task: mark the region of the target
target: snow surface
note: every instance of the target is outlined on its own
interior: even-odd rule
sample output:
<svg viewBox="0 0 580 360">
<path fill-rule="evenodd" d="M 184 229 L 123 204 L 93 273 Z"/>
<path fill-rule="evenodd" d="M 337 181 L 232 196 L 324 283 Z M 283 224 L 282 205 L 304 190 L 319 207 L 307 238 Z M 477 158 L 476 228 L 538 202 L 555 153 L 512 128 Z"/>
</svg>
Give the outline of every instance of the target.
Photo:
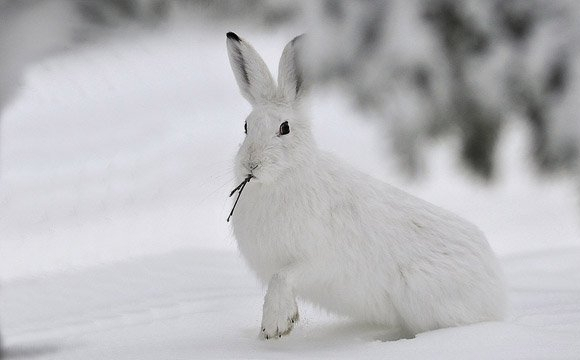
<svg viewBox="0 0 580 360">
<path fill-rule="evenodd" d="M 319 91 L 312 100 L 312 117 L 318 143 L 354 166 L 462 215 L 482 228 L 502 260 L 508 280 L 512 308 L 506 321 L 428 332 L 411 339 L 385 342 L 389 331 L 335 318 L 301 303 L 301 322 L 289 337 L 268 343 L 257 339 L 264 290 L 239 259 L 226 219 L 231 204 L 227 196 L 233 185 L 232 158 L 243 135 L 243 119 L 249 109 L 237 90 L 226 56 L 224 32 L 234 30 L 252 42 L 273 70 L 285 43 L 298 32 L 283 28 L 266 34 L 244 27 L 177 25 L 155 33 L 127 35 L 49 59 L 29 69 L 23 91 L 3 115 L 0 160 L 0 317 L 8 358 L 71 359 L 337 358 L 474 359 L 580 358 L 580 210 L 575 187 L 565 179 L 536 179 L 526 158 L 525 128 L 514 124 L 501 141 L 504 149 L 497 181 L 486 186 L 459 168 L 448 141 L 430 145 L 428 176 L 413 183 L 400 176 L 379 128 L 355 111 L 340 91 Z"/>
</svg>

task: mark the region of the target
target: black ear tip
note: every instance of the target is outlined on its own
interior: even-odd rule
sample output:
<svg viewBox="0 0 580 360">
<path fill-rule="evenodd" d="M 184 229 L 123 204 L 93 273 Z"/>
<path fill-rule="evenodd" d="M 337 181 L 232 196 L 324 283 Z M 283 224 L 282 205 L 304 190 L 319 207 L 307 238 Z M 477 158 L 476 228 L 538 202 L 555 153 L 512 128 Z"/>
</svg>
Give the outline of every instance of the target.
<svg viewBox="0 0 580 360">
<path fill-rule="evenodd" d="M 305 36 L 305 34 L 302 34 L 295 37 L 295 38 L 291 40 L 291 43 L 294 44 L 298 41 L 301 41 Z"/>
<path fill-rule="evenodd" d="M 233 32 L 228 32 L 226 35 L 228 39 L 233 40 L 239 42 L 241 41 L 240 37 L 236 34 Z"/>
</svg>

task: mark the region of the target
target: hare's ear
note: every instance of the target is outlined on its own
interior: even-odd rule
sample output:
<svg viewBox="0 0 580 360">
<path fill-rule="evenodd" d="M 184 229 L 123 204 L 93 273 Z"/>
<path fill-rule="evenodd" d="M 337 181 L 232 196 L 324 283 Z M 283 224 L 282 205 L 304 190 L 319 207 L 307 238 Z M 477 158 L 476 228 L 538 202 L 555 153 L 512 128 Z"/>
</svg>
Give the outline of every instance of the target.
<svg viewBox="0 0 580 360">
<path fill-rule="evenodd" d="M 252 46 L 233 32 L 227 32 L 227 46 L 228 54 L 231 66 L 242 94 L 252 105 L 268 101 L 275 96 L 276 87 L 271 74 L 266 65 L 262 59 Z"/>
<path fill-rule="evenodd" d="M 301 65 L 301 59 L 300 54 L 304 35 L 300 35 L 295 38 L 286 45 L 284 49 L 279 63 L 278 82 L 278 91 L 284 98 L 290 101 L 297 101 L 302 98 L 306 89 L 303 68 Z"/>
</svg>

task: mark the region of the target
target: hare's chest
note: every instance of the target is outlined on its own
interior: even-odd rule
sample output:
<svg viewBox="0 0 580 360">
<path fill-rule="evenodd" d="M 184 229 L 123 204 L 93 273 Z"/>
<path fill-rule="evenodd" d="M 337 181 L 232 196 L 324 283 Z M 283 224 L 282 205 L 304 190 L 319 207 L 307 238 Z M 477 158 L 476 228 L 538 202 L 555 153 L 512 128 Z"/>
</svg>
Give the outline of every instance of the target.
<svg viewBox="0 0 580 360">
<path fill-rule="evenodd" d="M 235 232 L 239 250 L 245 260 L 252 270 L 258 274 L 260 278 L 267 282 L 271 276 L 287 265 L 293 262 L 296 257 L 294 253 L 283 248 L 281 241 L 278 237 L 272 236 L 246 236 Z"/>
<path fill-rule="evenodd" d="M 311 228 L 306 217 L 290 208 L 288 204 L 262 201 L 257 203 L 250 200 L 244 201 L 241 198 L 233 218 L 233 225 L 234 235 L 237 241 L 239 249 L 248 264 L 263 280 L 268 281 L 271 276 L 283 267 L 307 256 L 314 251 L 311 247 L 313 234 L 307 230 Z"/>
</svg>

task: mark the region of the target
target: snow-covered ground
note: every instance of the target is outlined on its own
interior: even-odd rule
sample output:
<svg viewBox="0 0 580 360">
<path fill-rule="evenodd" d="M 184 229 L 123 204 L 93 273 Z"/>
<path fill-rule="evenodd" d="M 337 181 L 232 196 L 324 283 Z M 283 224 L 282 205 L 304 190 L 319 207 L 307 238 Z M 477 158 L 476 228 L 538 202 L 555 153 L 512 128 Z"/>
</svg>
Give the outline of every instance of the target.
<svg viewBox="0 0 580 360">
<path fill-rule="evenodd" d="M 580 359 L 580 203 L 571 182 L 559 178 L 537 179 L 526 159 L 525 129 L 515 125 L 504 138 L 500 174 L 495 184 L 483 185 L 461 170 L 449 155 L 449 143 L 432 144 L 429 176 L 412 184 L 399 175 L 393 159 L 389 159 L 382 128 L 353 110 L 340 93 L 330 90 L 313 94 L 311 115 L 320 146 L 333 152 L 352 165 L 458 213 L 480 226 L 502 259 L 510 287 L 511 311 L 507 321 L 429 332 L 409 340 L 383 342 L 386 331 L 331 317 L 303 304 L 300 324 L 290 337 L 268 343 L 257 339 L 263 290 L 238 257 L 226 219 L 231 204 L 227 196 L 233 185 L 232 158 L 243 135 L 243 118 L 250 108 L 238 93 L 225 51 L 225 32 L 232 29 L 252 41 L 274 70 L 283 47 L 296 32 L 284 28 L 264 34 L 242 27 L 179 25 L 154 33 L 128 35 L 49 59 L 29 69 L 21 94 L 3 115 L 0 145 L 0 320 L 9 358 L 106 359 L 281 358 L 311 357 L 344 358 L 563 358 Z"/>
</svg>

